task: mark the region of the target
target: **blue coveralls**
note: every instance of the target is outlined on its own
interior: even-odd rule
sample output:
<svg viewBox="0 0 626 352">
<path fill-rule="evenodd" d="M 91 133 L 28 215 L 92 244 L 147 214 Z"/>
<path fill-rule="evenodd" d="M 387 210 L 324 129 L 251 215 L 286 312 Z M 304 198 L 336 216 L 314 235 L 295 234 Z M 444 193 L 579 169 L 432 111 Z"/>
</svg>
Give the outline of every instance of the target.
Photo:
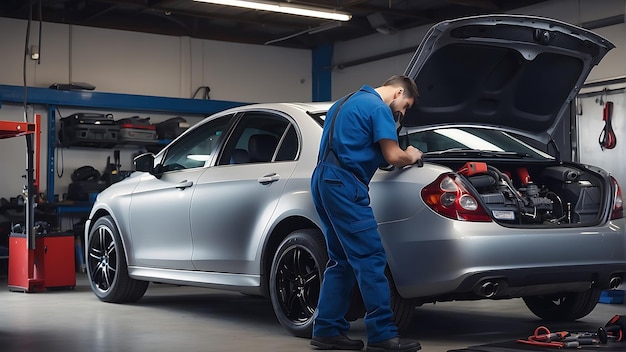
<svg viewBox="0 0 626 352">
<path fill-rule="evenodd" d="M 392 320 L 393 314 L 390 304 L 389 284 L 385 275 L 386 257 L 377 228 L 377 224 L 370 204 L 368 184 L 377 168 L 385 161 L 377 141 L 384 139 L 398 140 L 391 110 L 372 87 L 364 86 L 344 103 L 335 119 L 332 147 L 337 158 L 326 152 L 332 123 L 328 119 L 332 117 L 339 103 L 334 104 L 328 112 L 320 145 L 319 162 L 313 173 L 311 183 L 313 200 L 321 220 L 323 232 L 327 241 L 329 260 L 322 285 L 314 323 L 313 336 L 330 337 L 346 333 L 350 326 L 348 321 L 344 318 L 350 305 L 351 292 L 356 281 L 359 286 L 366 309 L 365 321 L 369 343 L 375 343 L 398 336 L 397 328 Z"/>
</svg>

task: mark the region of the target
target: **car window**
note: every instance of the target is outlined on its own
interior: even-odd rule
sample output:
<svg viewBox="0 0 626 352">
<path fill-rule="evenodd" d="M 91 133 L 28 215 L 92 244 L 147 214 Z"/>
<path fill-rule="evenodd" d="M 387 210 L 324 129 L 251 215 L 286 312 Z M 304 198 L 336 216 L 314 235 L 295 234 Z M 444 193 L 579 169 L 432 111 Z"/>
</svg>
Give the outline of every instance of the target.
<svg viewBox="0 0 626 352">
<path fill-rule="evenodd" d="M 513 152 L 527 155 L 538 158 L 552 158 L 551 156 L 527 144 L 521 140 L 508 133 L 501 131 L 481 128 L 463 127 L 450 127 L 416 132 L 408 134 L 408 140 L 410 144 L 419 149 L 424 153 L 442 151 L 453 149 L 471 149 L 487 151 L 504 152 Z M 401 135 L 402 139 L 407 137 Z"/>
<path fill-rule="evenodd" d="M 299 148 L 299 141 L 298 137 L 297 132 L 294 125 L 290 125 L 287 130 L 284 137 L 279 149 L 275 161 L 288 161 L 297 159 Z"/>
<path fill-rule="evenodd" d="M 194 168 L 203 167 L 209 163 L 227 128 L 232 115 L 227 115 L 202 124 L 168 147 L 163 161 L 161 167 L 161 172 Z"/>
<path fill-rule="evenodd" d="M 230 164 L 253 163 L 292 160 L 296 158 L 298 151 L 298 138 L 294 126 L 285 117 L 266 112 L 246 112 L 237 125 L 224 150 L 218 164 L 223 165 Z"/>
</svg>

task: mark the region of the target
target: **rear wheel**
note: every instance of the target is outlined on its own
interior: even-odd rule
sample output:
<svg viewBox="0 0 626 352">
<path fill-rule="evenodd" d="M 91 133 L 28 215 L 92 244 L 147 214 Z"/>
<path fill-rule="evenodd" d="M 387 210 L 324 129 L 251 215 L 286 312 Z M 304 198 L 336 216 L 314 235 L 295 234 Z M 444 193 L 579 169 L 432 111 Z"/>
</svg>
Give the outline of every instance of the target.
<svg viewBox="0 0 626 352">
<path fill-rule="evenodd" d="M 145 281 L 134 280 L 128 276 L 128 270 L 121 237 L 111 216 L 105 216 L 97 219 L 90 231 L 87 246 L 88 251 L 86 260 L 88 277 L 92 290 L 99 299 L 106 302 L 119 303 L 135 302 L 143 296 L 147 289 L 149 282 Z"/>
<path fill-rule="evenodd" d="M 281 325 L 294 335 L 300 337 L 310 338 L 312 334 L 313 322 L 313 316 L 317 306 L 322 279 L 326 264 L 328 259 L 324 237 L 319 230 L 297 230 L 288 235 L 280 244 L 273 259 L 270 277 L 270 297 L 274 311 Z"/>
<path fill-rule="evenodd" d="M 414 316 L 416 304 L 414 299 L 406 299 L 400 296 L 390 275 L 387 269 L 387 274 L 390 287 L 390 304 L 393 311 L 393 322 L 401 333 L 407 332 Z M 364 318 L 366 311 L 362 297 L 357 284 L 352 293 L 351 305 L 345 319 L 349 321 L 354 321 L 361 318 Z"/>
<path fill-rule="evenodd" d="M 394 282 L 388 267 L 387 266 L 386 272 L 390 287 L 391 307 L 394 313 L 393 319 L 399 331 L 403 333 L 407 331 L 412 321 L 416 307 L 415 300 L 402 298 L 397 290 Z"/>
<path fill-rule="evenodd" d="M 541 318 L 548 321 L 573 321 L 586 316 L 594 309 L 598 302 L 601 294 L 601 290 L 595 289 L 590 289 L 583 292 L 573 292 L 548 295 L 522 297 L 525 303 L 532 313 Z"/>
</svg>

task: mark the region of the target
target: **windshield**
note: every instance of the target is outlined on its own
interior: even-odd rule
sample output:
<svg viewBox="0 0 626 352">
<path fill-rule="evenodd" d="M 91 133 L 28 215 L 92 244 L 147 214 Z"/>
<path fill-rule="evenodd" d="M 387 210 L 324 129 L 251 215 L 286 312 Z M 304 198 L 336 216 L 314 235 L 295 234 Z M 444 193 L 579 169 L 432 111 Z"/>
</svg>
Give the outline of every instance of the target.
<svg viewBox="0 0 626 352">
<path fill-rule="evenodd" d="M 466 153 L 474 151 L 487 152 L 509 156 L 513 155 L 530 158 L 543 159 L 554 159 L 552 156 L 535 148 L 509 133 L 492 129 L 472 127 L 448 127 L 422 131 L 410 132 L 408 135 L 404 134 L 400 134 L 400 144 L 405 146 L 407 142 L 428 155 L 444 156 L 450 154 Z"/>
</svg>

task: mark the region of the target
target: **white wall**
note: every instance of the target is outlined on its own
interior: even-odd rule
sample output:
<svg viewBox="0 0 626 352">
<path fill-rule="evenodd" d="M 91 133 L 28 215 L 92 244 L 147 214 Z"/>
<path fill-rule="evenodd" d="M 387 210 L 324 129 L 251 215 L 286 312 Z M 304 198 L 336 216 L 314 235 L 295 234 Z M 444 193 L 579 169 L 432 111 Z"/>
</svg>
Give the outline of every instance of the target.
<svg viewBox="0 0 626 352">
<path fill-rule="evenodd" d="M 27 86 L 48 88 L 52 83 L 86 82 L 96 86 L 96 91 L 130 94 L 191 98 L 198 87 L 209 86 L 211 99 L 244 102 L 311 101 L 311 52 L 306 50 L 250 45 L 141 33 L 48 23 L 44 23 L 42 28 L 41 61 L 26 60 Z M 27 21 L 0 18 L 0 43 L 3 53 L 0 57 L 0 84 L 23 86 L 23 63 Z M 0 160 L 12 167 L 0 167 L 0 197 L 10 198 L 19 195 L 26 180 L 22 178 L 26 170 L 25 139 L 20 137 L 0 141 Z M 55 173 L 63 176 L 55 178 L 55 192 L 61 197 L 66 192 L 72 170 L 84 165 L 91 165 L 100 170 L 104 170 L 107 155 L 112 157 L 114 151 L 82 148 L 57 149 Z M 43 106 L 35 106 L 34 112 L 42 114 L 41 191 L 46 192 L 47 112 Z M 4 104 L 0 110 L 0 120 L 24 121 L 24 114 L 21 104 Z M 130 169 L 132 165 L 132 155 L 143 148 L 121 146 L 123 168 Z M 38 22 L 32 22 L 30 45 L 38 45 Z M 112 112 L 116 119 L 136 115 L 138 112 L 102 111 L 89 112 Z M 150 116 L 154 123 L 173 116 L 145 113 L 142 117 Z M 84 111 L 60 107 L 57 116 L 67 116 L 75 112 Z M 184 116 L 191 122 L 197 122 L 200 117 Z M 31 108 L 28 121 L 33 121 Z"/>
<path fill-rule="evenodd" d="M 267 102 L 282 99 L 290 101 L 309 101 L 311 97 L 311 52 L 307 50 L 232 43 L 95 28 L 44 23 L 42 33 L 41 64 L 31 60 L 27 62 L 28 86 L 47 87 L 52 83 L 85 82 L 95 85 L 97 91 L 107 92 L 190 98 L 198 86 L 210 86 L 212 99 L 221 100 L 253 102 Z M 0 17 L 0 43 L 3 53 L 0 59 L 0 84 L 23 85 L 22 68 L 26 28 L 26 21 Z M 38 22 L 32 22 L 30 45 L 37 45 Z"/>
<path fill-rule="evenodd" d="M 367 58 L 401 49 L 417 47 L 430 26 L 424 26 L 390 35 L 377 34 L 350 41 L 334 44 L 333 65 L 337 66 L 349 62 L 360 59 Z M 380 84 L 393 74 L 402 74 L 413 54 L 409 53 L 341 69 L 335 69 L 332 73 L 332 99 L 337 99 L 365 84 L 376 86 Z"/>
<path fill-rule="evenodd" d="M 623 191 L 626 189 L 626 93 L 622 93 L 602 95 L 602 100 L 613 102 L 612 126 L 616 136 L 616 144 L 614 149 L 602 149 L 599 143 L 599 137 L 606 123 L 602 120 L 604 106 L 596 99 L 600 96 L 588 96 L 578 99 L 577 103 L 579 107 L 580 114 L 577 117 L 577 134 L 579 153 L 579 162 L 594 165 L 602 168 L 608 171 L 617 179 L 621 186 Z M 594 91 L 602 91 L 602 86 L 593 90 Z"/>
</svg>

